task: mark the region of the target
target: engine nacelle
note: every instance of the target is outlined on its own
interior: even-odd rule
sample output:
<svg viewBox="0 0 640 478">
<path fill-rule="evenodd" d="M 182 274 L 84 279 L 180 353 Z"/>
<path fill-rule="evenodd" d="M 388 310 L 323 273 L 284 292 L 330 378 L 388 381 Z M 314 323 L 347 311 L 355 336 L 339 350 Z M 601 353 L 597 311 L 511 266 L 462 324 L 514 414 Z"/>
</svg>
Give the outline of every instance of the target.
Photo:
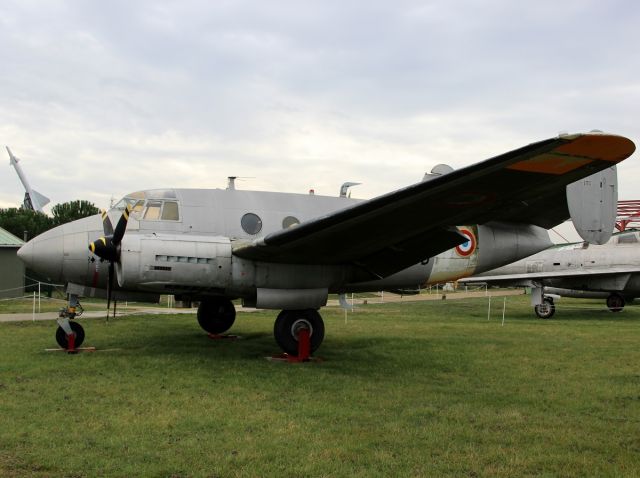
<svg viewBox="0 0 640 478">
<path fill-rule="evenodd" d="M 229 238 L 216 236 L 168 235 L 154 234 L 148 235 L 126 234 L 121 244 L 120 262 L 116 266 L 118 284 L 122 287 L 168 293 L 185 292 L 213 294 L 222 293 L 229 285 L 231 277 L 231 246 Z"/>
<path fill-rule="evenodd" d="M 479 251 L 475 274 L 511 263 L 541 251 L 553 245 L 549 237 L 548 231 L 540 227 L 528 224 L 497 222 L 492 222 L 479 226 L 479 236 L 478 247 Z"/>
</svg>

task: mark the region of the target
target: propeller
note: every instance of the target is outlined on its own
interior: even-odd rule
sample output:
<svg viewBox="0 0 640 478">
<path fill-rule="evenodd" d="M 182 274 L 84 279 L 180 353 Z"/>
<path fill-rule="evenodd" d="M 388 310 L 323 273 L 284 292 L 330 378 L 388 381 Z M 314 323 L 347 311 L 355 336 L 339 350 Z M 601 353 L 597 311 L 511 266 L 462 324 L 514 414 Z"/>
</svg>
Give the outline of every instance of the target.
<svg viewBox="0 0 640 478">
<path fill-rule="evenodd" d="M 110 219 L 105 210 L 101 212 L 103 224 L 103 230 L 105 235 L 94 241 L 89 244 L 89 250 L 100 258 L 109 262 L 107 290 L 107 319 L 108 319 L 113 288 L 113 278 L 115 274 L 115 263 L 120 261 L 120 244 L 125 233 L 131 209 L 131 206 L 127 205 L 114 230 Z"/>
</svg>

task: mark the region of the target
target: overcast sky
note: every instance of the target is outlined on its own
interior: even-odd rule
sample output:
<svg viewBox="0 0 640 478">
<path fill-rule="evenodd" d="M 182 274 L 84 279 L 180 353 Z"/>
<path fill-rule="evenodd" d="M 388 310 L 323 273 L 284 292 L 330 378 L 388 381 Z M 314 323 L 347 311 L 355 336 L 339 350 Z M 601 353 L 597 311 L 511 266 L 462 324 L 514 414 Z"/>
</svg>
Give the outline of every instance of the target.
<svg viewBox="0 0 640 478">
<path fill-rule="evenodd" d="M 86 198 L 100 207 L 109 206 L 109 200 L 139 189 L 170 187 L 225 187 L 227 175 L 246 177 L 237 186 L 248 189 L 337 194 L 340 184 L 348 180 L 365 183 L 354 190 L 354 196 L 367 198 L 416 182 L 438 162 L 461 167 L 563 132 L 581 132 L 597 129 L 624 135 L 640 143 L 640 3 L 633 1 L 378 1 L 83 1 L 4 0 L 0 5 L 0 144 L 12 147 L 33 187 L 51 198 L 52 204 Z M 24 192 L 4 150 L 0 178 L 0 207 L 19 206 Z M 640 163 L 637 153 L 620 167 L 620 199 L 639 199 Z"/>
</svg>

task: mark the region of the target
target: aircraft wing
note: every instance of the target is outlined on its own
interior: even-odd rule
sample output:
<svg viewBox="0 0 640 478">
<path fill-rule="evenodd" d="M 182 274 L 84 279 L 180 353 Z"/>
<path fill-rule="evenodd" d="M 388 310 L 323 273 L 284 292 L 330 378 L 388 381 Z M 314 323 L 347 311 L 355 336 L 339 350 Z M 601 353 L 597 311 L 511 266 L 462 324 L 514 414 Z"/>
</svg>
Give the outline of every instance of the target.
<svg viewBox="0 0 640 478">
<path fill-rule="evenodd" d="M 384 277 L 467 241 L 454 226 L 500 221 L 534 224 L 548 229 L 569 218 L 565 186 L 580 179 L 612 166 L 631 155 L 635 149 L 634 143 L 625 137 L 596 133 L 558 137 L 538 142 L 493 158 L 375 198 L 302 223 L 292 228 L 274 232 L 249 244 L 236 244 L 234 252 L 237 256 L 260 261 L 305 264 L 355 264 L 370 272 L 376 277 Z"/>
<path fill-rule="evenodd" d="M 524 284 L 528 285 L 532 282 L 556 279 L 602 278 L 606 276 L 625 275 L 633 273 L 640 273 L 640 267 L 636 266 L 620 266 L 616 267 L 612 267 L 588 269 L 582 269 L 542 272 L 531 273 L 477 276 L 469 277 L 458 280 L 461 283 L 486 283 L 513 284 L 513 285 Z"/>
</svg>

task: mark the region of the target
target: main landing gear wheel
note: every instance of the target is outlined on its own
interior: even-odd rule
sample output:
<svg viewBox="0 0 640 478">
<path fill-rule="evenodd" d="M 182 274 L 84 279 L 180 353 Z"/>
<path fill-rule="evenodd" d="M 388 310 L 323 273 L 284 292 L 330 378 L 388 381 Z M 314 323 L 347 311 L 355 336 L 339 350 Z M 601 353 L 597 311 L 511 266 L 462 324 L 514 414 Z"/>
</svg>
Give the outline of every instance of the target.
<svg viewBox="0 0 640 478">
<path fill-rule="evenodd" d="M 85 337 L 85 333 L 83 328 L 78 322 L 72 321 L 68 323 L 75 334 L 75 340 L 74 344 L 75 348 L 80 347 L 83 342 Z M 63 328 L 59 326 L 56 332 L 56 340 L 59 346 L 64 349 L 67 350 L 69 347 L 68 337 L 66 333 Z"/>
<path fill-rule="evenodd" d="M 199 304 L 197 315 L 198 323 L 205 331 L 211 334 L 221 334 L 227 331 L 234 323 L 236 315 L 236 311 L 232 302 L 227 299 L 206 299 Z"/>
<path fill-rule="evenodd" d="M 535 312 L 538 317 L 542 319 L 549 319 L 554 315 L 555 311 L 555 306 L 552 297 L 544 297 L 542 304 L 539 304 L 534 307 Z"/>
<path fill-rule="evenodd" d="M 304 310 L 285 310 L 281 311 L 276 320 L 274 326 L 274 336 L 276 341 L 283 351 L 292 356 L 298 356 L 298 338 L 300 331 L 304 328 L 309 329 L 310 341 L 310 352 L 312 353 L 316 351 L 322 343 L 324 336 L 324 323 L 319 313 L 314 309 L 306 309 Z"/>
<path fill-rule="evenodd" d="M 606 302 L 607 306 L 611 312 L 618 312 L 622 311 L 625 305 L 625 301 L 624 297 L 618 294 L 612 293 L 607 297 Z"/>
</svg>

